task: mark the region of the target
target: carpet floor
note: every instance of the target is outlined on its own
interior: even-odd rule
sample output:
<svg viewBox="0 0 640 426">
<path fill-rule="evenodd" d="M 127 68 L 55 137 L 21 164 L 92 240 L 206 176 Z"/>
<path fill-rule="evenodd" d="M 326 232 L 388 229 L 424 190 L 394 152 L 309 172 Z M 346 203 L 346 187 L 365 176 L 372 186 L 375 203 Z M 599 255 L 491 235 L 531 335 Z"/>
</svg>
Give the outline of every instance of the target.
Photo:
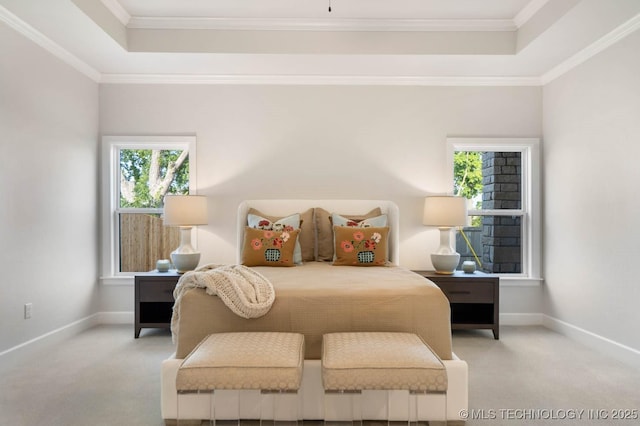
<svg viewBox="0 0 640 426">
<path fill-rule="evenodd" d="M 640 425 L 640 371 L 588 348 L 564 336 L 542 327 L 524 327 L 502 326 L 500 341 L 493 340 L 489 331 L 455 331 L 453 341 L 456 354 L 469 363 L 469 413 L 468 426 L 497 425 Z M 0 361 L 0 426 L 76 426 L 103 425 L 164 426 L 160 411 L 160 365 L 174 350 L 169 333 L 163 330 L 143 330 L 140 339 L 134 339 L 132 326 L 104 325 L 80 333 L 61 344 L 40 347 Z M 626 416 L 634 419 L 617 419 Z"/>
</svg>

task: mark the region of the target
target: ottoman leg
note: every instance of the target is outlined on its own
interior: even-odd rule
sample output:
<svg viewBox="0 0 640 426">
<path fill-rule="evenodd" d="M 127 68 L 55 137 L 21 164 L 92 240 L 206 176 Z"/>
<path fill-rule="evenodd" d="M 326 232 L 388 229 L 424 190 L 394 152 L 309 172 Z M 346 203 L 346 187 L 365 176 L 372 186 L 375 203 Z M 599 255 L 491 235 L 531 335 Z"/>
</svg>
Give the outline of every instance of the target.
<svg viewBox="0 0 640 426">
<path fill-rule="evenodd" d="M 324 397 L 324 426 L 340 426 L 353 425 L 358 426 L 362 425 L 363 420 L 362 407 L 362 391 L 358 390 L 325 390 Z"/>
<path fill-rule="evenodd" d="M 260 425 L 265 426 L 271 424 L 270 422 L 265 420 L 265 418 L 271 418 L 273 426 L 297 426 L 300 419 L 300 413 L 298 409 L 298 391 L 294 390 L 265 389 L 261 391 Z"/>
<path fill-rule="evenodd" d="M 447 415 L 447 392 L 414 391 L 413 390 L 409 392 L 409 405 L 408 422 L 409 426 L 419 426 L 421 421 L 429 420 L 429 423 L 438 422 L 434 424 L 446 426 L 448 424 Z M 420 413 L 420 405 L 421 407 L 420 399 L 428 398 L 429 395 L 436 395 L 442 399 L 443 403 L 442 420 L 427 419 L 429 416 Z"/>
<path fill-rule="evenodd" d="M 209 394 L 209 423 L 211 426 L 215 426 L 216 419 L 215 412 L 215 390 L 178 390 L 176 400 L 176 426 L 185 426 L 193 424 L 193 419 L 188 420 L 184 419 L 181 420 L 180 409 L 181 401 L 186 395 L 203 394 Z"/>
</svg>

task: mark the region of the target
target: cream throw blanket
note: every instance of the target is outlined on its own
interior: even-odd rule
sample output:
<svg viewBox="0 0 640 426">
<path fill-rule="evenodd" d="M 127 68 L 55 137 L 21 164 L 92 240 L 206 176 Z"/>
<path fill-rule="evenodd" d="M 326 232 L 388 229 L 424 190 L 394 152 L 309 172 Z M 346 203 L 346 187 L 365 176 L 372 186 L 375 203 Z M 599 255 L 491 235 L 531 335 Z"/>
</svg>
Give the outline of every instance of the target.
<svg viewBox="0 0 640 426">
<path fill-rule="evenodd" d="M 244 318 L 257 318 L 266 314 L 270 309 L 275 299 L 275 292 L 272 284 L 266 277 L 252 269 L 242 265 L 206 265 L 194 271 L 187 272 L 180 278 L 174 291 L 174 304 L 171 328 L 174 339 L 178 332 L 181 298 L 189 290 L 195 288 L 205 288 L 208 295 L 216 295 L 236 314 Z"/>
</svg>

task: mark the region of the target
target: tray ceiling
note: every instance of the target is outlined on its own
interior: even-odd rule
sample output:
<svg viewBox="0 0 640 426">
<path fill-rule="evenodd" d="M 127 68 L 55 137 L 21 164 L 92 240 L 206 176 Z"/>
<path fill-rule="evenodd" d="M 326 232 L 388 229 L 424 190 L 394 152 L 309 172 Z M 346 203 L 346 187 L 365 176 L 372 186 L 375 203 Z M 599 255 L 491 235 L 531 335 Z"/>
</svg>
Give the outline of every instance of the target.
<svg viewBox="0 0 640 426">
<path fill-rule="evenodd" d="M 243 0 L 0 0 L 0 19 L 99 82 L 110 83 L 161 83 L 391 84 L 474 85 L 539 85 L 549 81 L 640 27 L 640 1 L 632 0 Z"/>
</svg>

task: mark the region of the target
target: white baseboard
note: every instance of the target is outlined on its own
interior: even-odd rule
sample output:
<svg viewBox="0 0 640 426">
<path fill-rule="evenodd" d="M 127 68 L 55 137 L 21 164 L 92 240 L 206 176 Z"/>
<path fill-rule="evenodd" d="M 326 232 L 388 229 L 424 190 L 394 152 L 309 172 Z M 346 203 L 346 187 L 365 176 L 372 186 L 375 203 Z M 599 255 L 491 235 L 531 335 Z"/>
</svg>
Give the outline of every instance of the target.
<svg viewBox="0 0 640 426">
<path fill-rule="evenodd" d="M 500 316 L 500 325 L 518 326 L 541 325 L 543 324 L 543 314 L 537 313 L 501 313 Z"/>
<path fill-rule="evenodd" d="M 542 314 L 543 320 L 542 325 L 561 334 L 574 339 L 590 347 L 613 357 L 625 363 L 640 368 L 640 351 L 589 331 L 558 319 L 547 315 Z"/>
<path fill-rule="evenodd" d="M 25 353 L 24 351 L 38 349 L 46 345 L 59 342 L 73 335 L 99 324 L 97 314 L 93 314 L 64 326 L 60 327 L 42 335 L 1 352 L 0 353 L 0 359 L 4 361 L 14 357 L 15 356 L 19 356 Z"/>
<path fill-rule="evenodd" d="M 540 313 L 502 313 L 500 317 L 500 324 L 507 326 L 520 326 L 541 325 L 578 341 L 599 351 L 607 354 L 623 362 L 636 366 L 640 369 L 640 351 L 591 332 L 553 317 Z M 4 361 L 24 353 L 25 350 L 37 349 L 45 345 L 59 342 L 75 334 L 97 325 L 104 324 L 134 324 L 134 312 L 98 312 L 67 325 L 51 331 L 43 335 L 6 350 L 0 353 L 0 360 Z"/>
<path fill-rule="evenodd" d="M 502 313 L 500 316 L 500 324 L 507 326 L 523 326 L 540 325 L 580 342 L 594 349 L 626 363 L 640 368 L 640 351 L 591 332 L 579 327 L 550 316 L 540 313 Z"/>
<path fill-rule="evenodd" d="M 135 321 L 135 316 L 134 312 L 129 312 L 124 311 L 120 312 L 100 312 L 95 314 L 98 318 L 99 321 L 98 324 L 129 324 L 133 325 Z"/>
<path fill-rule="evenodd" d="M 8 361 L 14 358 L 23 356 L 28 351 L 37 350 L 45 346 L 61 342 L 66 339 L 85 330 L 100 324 L 134 324 L 134 312 L 100 312 L 88 316 L 56 329 L 30 340 L 0 352 L 0 361 Z"/>
</svg>

